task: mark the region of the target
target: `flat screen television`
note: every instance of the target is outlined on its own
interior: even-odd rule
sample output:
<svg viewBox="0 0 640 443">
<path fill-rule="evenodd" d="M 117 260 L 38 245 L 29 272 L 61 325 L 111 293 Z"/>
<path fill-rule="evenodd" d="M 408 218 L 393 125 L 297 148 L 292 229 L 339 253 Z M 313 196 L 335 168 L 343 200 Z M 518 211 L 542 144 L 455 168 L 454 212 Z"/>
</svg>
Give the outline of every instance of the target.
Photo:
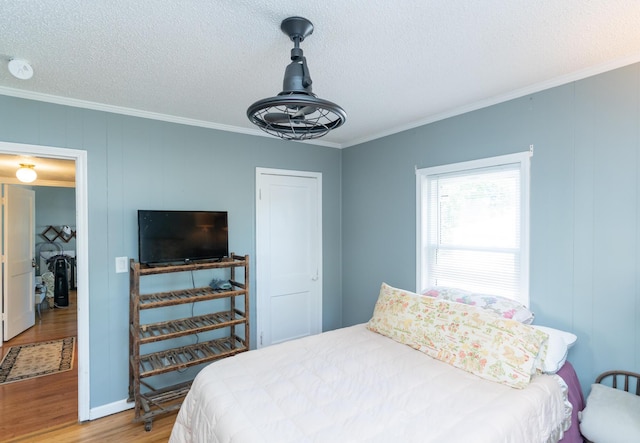
<svg viewBox="0 0 640 443">
<path fill-rule="evenodd" d="M 143 264 L 178 263 L 220 259 L 228 256 L 228 217 L 226 211 L 192 211 L 138 210 L 138 218 L 139 262 Z"/>
</svg>

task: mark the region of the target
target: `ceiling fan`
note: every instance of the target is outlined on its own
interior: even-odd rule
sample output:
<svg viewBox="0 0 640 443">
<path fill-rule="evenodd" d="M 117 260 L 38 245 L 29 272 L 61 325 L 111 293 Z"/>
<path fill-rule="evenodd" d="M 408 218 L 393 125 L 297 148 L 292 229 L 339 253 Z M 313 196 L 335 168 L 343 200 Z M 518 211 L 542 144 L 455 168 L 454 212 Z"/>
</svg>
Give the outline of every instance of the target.
<svg viewBox="0 0 640 443">
<path fill-rule="evenodd" d="M 269 134 L 288 140 L 302 140 L 318 138 L 339 127 L 346 121 L 346 113 L 341 107 L 334 103 L 318 98 L 312 91 L 312 82 L 306 60 L 300 47 L 300 43 L 313 32 L 313 24 L 305 18 L 296 16 L 285 19 L 281 24 L 281 29 L 295 43 L 291 51 L 291 63 L 286 67 L 283 84 L 283 90 L 277 96 L 260 100 L 252 104 L 247 111 L 247 115 L 250 121 Z"/>
</svg>

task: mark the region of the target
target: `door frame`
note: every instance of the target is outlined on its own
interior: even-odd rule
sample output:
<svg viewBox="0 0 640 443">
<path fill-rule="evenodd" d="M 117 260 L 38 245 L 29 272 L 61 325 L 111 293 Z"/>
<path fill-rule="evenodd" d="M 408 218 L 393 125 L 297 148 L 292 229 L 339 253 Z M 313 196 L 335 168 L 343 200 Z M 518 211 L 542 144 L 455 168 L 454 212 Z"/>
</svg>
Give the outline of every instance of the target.
<svg viewBox="0 0 640 443">
<path fill-rule="evenodd" d="M 76 257 L 81 258 L 76 262 L 77 270 L 77 316 L 78 375 L 78 417 L 80 422 L 90 420 L 90 384 L 89 331 L 89 282 L 88 259 L 88 202 L 87 193 L 88 189 L 87 170 L 87 151 L 81 150 L 48 146 L 14 143 L 0 141 L 0 153 L 6 154 L 75 160 L 75 173 L 76 183 L 75 187 L 76 201 Z"/>
<path fill-rule="evenodd" d="M 271 175 L 295 177 L 312 178 L 316 179 L 318 184 L 317 188 L 318 244 L 318 289 L 319 293 L 318 308 L 318 320 L 320 327 L 320 332 L 322 330 L 323 284 L 323 233 L 322 220 L 323 216 L 322 191 L 322 172 L 316 172 L 269 168 L 261 167 L 256 167 L 255 189 L 255 203 L 256 258 L 255 262 L 256 270 L 256 341 L 256 348 L 262 348 L 259 334 L 261 333 L 263 320 L 264 302 L 268 288 L 260 285 L 260 282 L 265 280 L 264 276 L 265 268 L 260 266 L 260 262 L 263 255 L 262 250 L 264 243 L 259 237 L 258 221 L 259 217 L 258 208 L 260 207 L 259 202 L 261 197 L 260 193 L 261 179 L 261 175 Z"/>
</svg>

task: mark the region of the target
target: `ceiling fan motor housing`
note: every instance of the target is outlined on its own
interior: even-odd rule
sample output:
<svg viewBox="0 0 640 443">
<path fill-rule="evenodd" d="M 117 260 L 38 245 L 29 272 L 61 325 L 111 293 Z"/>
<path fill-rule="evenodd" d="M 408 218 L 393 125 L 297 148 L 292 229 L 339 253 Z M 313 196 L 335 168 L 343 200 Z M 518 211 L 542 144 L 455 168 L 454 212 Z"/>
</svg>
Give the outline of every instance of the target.
<svg viewBox="0 0 640 443">
<path fill-rule="evenodd" d="M 279 95 L 294 93 L 302 93 L 312 95 L 312 82 L 306 65 L 306 61 L 303 56 L 299 60 L 292 58 L 293 61 L 286 67 L 283 83 L 283 90 Z"/>
</svg>

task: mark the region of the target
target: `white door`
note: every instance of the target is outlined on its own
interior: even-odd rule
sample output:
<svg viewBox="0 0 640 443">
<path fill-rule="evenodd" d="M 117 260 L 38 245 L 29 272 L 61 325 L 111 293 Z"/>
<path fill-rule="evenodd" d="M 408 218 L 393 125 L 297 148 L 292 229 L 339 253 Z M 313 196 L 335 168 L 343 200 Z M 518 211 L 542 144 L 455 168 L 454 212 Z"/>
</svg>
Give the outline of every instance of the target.
<svg viewBox="0 0 640 443">
<path fill-rule="evenodd" d="M 17 186 L 4 185 L 4 201 L 3 222 L 4 246 L 3 252 L 5 263 L 3 274 L 4 326 L 3 340 L 7 341 L 35 324 L 34 284 L 35 274 L 35 246 L 35 191 Z"/>
<path fill-rule="evenodd" d="M 321 332 L 322 326 L 322 245 L 321 174 L 317 173 L 256 168 L 256 232 L 257 348 Z"/>
</svg>

